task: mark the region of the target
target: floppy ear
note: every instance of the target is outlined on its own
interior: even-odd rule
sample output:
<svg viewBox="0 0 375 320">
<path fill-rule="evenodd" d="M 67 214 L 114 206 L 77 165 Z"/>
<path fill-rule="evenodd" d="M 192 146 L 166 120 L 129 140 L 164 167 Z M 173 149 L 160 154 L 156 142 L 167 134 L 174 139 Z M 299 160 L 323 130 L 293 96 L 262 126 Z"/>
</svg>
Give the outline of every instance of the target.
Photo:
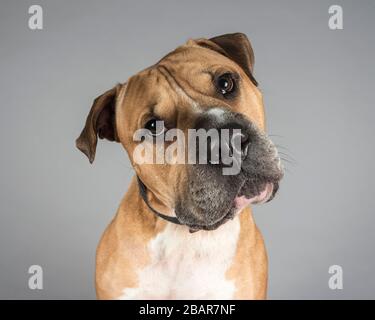
<svg viewBox="0 0 375 320">
<path fill-rule="evenodd" d="M 254 62 L 255 62 L 254 53 L 251 45 L 246 35 L 242 33 L 233 33 L 231 34 L 226 34 L 208 39 L 200 39 L 196 40 L 197 44 L 208 48 L 216 51 L 226 56 L 238 64 L 245 72 L 253 83 L 257 86 L 258 84 L 253 76 Z"/>
<path fill-rule="evenodd" d="M 97 137 L 111 141 L 119 141 L 116 131 L 115 120 L 115 112 L 116 98 L 120 88 L 120 84 L 106 92 L 95 99 L 86 120 L 85 125 L 80 135 L 76 140 L 76 147 L 86 155 L 91 163 L 94 161 L 97 143 Z"/>
</svg>

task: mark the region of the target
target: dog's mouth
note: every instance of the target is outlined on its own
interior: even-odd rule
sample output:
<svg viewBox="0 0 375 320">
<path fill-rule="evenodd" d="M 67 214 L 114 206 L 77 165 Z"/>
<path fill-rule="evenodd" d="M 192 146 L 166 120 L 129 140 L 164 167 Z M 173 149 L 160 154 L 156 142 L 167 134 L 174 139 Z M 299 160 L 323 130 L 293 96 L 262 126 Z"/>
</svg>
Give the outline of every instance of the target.
<svg viewBox="0 0 375 320">
<path fill-rule="evenodd" d="M 274 185 L 274 183 L 268 182 L 267 182 L 261 187 L 259 192 L 255 195 L 251 196 L 246 195 L 245 188 L 242 187 L 237 195 L 234 200 L 234 206 L 237 210 L 241 210 L 245 207 L 251 204 L 261 204 L 271 200 L 274 195 L 274 191 L 276 191 Z"/>
<path fill-rule="evenodd" d="M 191 233 L 201 230 L 214 230 L 235 217 L 237 213 L 241 212 L 244 208 L 251 204 L 262 204 L 272 200 L 278 188 L 278 183 L 267 182 L 261 185 L 263 186 L 257 188 L 255 193 L 249 194 L 247 185 L 243 183 L 230 205 L 229 208 L 223 216 L 217 221 L 213 223 L 209 224 L 187 224 Z"/>
</svg>

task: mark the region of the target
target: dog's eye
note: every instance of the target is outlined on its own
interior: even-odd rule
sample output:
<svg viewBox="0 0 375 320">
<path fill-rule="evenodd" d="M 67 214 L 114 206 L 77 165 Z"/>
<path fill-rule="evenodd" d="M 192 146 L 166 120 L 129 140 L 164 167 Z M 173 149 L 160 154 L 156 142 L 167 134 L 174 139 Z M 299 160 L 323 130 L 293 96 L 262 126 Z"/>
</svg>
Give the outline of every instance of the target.
<svg viewBox="0 0 375 320">
<path fill-rule="evenodd" d="M 164 121 L 154 118 L 152 119 L 150 119 L 145 125 L 145 129 L 149 130 L 152 136 L 157 136 L 165 132 L 165 130 Z"/>
<path fill-rule="evenodd" d="M 219 92 L 224 96 L 234 92 L 235 88 L 235 81 L 231 73 L 226 73 L 217 77 L 215 83 L 216 81 L 216 86 Z"/>
</svg>

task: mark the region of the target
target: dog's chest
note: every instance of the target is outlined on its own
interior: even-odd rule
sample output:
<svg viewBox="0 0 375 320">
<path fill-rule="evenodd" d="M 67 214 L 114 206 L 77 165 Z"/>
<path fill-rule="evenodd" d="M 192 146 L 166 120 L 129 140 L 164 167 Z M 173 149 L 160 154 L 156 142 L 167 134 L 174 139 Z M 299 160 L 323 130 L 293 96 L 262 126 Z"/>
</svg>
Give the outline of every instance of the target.
<svg viewBox="0 0 375 320">
<path fill-rule="evenodd" d="M 235 287 L 232 280 L 227 279 L 226 274 L 232 263 L 235 255 L 240 229 L 239 219 L 235 218 L 214 231 L 201 231 L 191 234 L 183 227 L 170 224 L 149 243 L 148 248 L 151 262 L 143 269 L 138 271 L 138 286 L 134 288 L 125 288 L 120 299 L 231 299 L 234 295 Z"/>
</svg>

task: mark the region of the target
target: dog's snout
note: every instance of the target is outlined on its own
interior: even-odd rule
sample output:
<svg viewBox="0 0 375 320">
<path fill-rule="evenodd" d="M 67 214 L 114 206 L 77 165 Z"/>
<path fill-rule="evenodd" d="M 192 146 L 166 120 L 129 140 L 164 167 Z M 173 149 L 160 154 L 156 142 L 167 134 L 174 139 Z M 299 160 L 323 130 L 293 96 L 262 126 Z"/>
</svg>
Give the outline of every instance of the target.
<svg viewBox="0 0 375 320">
<path fill-rule="evenodd" d="M 241 155 L 242 160 L 244 160 L 246 158 L 248 151 L 250 140 L 249 134 L 244 130 L 242 130 L 242 132 L 238 134 L 239 136 L 239 141 L 238 145 L 240 149 L 241 150 L 237 150 Z M 232 148 L 236 148 L 236 145 L 233 140 L 232 143 Z"/>
<path fill-rule="evenodd" d="M 231 112 L 211 112 L 209 111 L 201 115 L 196 122 L 195 128 L 197 131 L 197 152 L 202 152 L 202 142 L 206 142 L 206 148 L 207 163 L 224 166 L 232 164 L 234 157 L 238 160 L 243 160 L 247 157 L 249 146 L 251 139 L 250 134 L 248 129 L 249 125 L 248 121 L 237 115 Z"/>
<path fill-rule="evenodd" d="M 249 135 L 245 133 L 245 130 L 237 129 L 242 131 L 240 131 L 235 132 L 234 130 L 229 132 L 229 137 L 221 137 L 220 145 L 222 149 L 226 149 L 224 150 L 220 150 L 223 154 L 227 154 L 231 157 L 237 156 L 242 159 L 240 160 L 245 160 L 246 156 L 247 156 L 249 144 L 250 142 Z"/>
</svg>

